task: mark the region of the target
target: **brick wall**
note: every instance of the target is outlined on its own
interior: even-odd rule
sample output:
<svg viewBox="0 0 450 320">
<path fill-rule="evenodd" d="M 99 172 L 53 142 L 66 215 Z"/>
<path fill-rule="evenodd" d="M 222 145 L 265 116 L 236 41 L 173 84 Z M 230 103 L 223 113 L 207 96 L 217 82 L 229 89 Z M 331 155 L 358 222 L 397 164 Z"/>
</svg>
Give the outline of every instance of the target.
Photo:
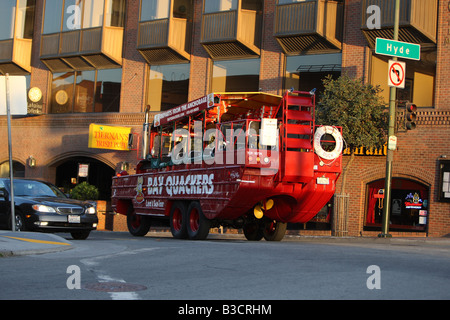
<svg viewBox="0 0 450 320">
<path fill-rule="evenodd" d="M 437 63 L 435 101 L 436 108 L 442 110 L 450 110 L 449 91 L 450 93 L 450 82 L 448 81 L 450 73 L 450 0 L 440 0 L 439 3 L 438 15 L 437 48 Z"/>
<path fill-rule="evenodd" d="M 145 60 L 140 53 L 136 50 L 137 44 L 138 26 L 140 6 L 140 0 L 127 0 L 127 7 L 126 22 L 124 36 L 122 76 L 121 101 L 120 112 L 143 112 L 145 109 L 146 100 L 147 66 Z"/>
</svg>

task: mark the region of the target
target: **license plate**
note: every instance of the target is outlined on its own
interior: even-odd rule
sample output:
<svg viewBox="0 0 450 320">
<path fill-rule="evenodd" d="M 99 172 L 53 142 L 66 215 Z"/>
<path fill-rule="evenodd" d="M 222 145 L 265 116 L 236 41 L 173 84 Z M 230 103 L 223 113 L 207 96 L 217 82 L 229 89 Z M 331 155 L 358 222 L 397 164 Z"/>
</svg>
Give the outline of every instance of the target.
<svg viewBox="0 0 450 320">
<path fill-rule="evenodd" d="M 329 178 L 327 177 L 318 177 L 317 180 L 317 184 L 322 185 L 328 185 L 329 183 Z"/>
<path fill-rule="evenodd" d="M 80 223 L 80 216 L 76 215 L 68 215 L 68 222 L 71 223 Z"/>
</svg>

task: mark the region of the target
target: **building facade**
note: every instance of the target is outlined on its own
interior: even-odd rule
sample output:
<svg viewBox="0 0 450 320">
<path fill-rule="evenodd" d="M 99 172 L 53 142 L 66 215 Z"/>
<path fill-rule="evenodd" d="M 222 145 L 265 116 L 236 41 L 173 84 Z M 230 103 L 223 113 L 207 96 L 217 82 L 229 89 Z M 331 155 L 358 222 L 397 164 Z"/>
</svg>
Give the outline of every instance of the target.
<svg viewBox="0 0 450 320">
<path fill-rule="evenodd" d="M 289 88 L 300 90 L 323 89 L 322 80 L 327 74 L 336 77 L 344 74 L 381 87 L 383 97 L 388 104 L 388 57 L 375 53 L 375 38 L 392 38 L 394 21 L 394 0 L 4 0 L 0 6 L 0 74 L 26 75 L 28 98 L 28 116 L 13 116 L 11 129 L 14 172 L 16 176 L 48 180 L 67 191 L 83 178 L 99 187 L 102 201 L 110 198 L 111 177 L 122 167 L 132 171 L 137 161 L 145 107 L 150 106 L 152 115 L 213 92 L 261 91 L 280 95 Z M 406 60 L 405 89 L 397 89 L 397 99 L 412 101 L 418 108 L 416 130 L 405 130 L 401 113 L 397 118 L 397 149 L 394 153 L 390 231 L 396 235 L 437 237 L 450 234 L 450 73 L 450 0 L 401 0 L 399 41 L 421 44 L 421 60 Z M 349 199 L 345 215 L 345 235 L 375 235 L 380 232 L 386 159 L 385 150 L 360 149 L 348 170 L 346 189 Z M 92 147 L 89 142 L 91 124 L 128 128 L 135 137 L 131 151 Z M 333 234 L 333 203 L 329 203 L 311 223 L 291 226 L 291 230 L 304 234 Z M 8 176 L 7 120 L 0 116 L 0 136 L 4 142 L 0 150 L 0 173 Z M 123 218 L 107 214 L 108 229 L 123 230 Z M 89 166 L 88 175 L 80 175 L 80 164 Z M 344 156 L 344 167 L 350 157 Z M 338 182 L 337 194 L 343 187 Z"/>
</svg>

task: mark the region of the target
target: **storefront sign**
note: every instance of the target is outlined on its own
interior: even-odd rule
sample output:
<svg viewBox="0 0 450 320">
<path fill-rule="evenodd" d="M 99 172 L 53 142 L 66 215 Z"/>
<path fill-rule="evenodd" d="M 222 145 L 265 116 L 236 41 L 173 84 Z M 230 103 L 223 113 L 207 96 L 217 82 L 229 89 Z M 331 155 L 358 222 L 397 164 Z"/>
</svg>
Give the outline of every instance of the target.
<svg viewBox="0 0 450 320">
<path fill-rule="evenodd" d="M 404 204 L 406 209 L 422 209 L 422 200 L 417 192 L 413 193 L 410 193 L 406 196 Z"/>
<path fill-rule="evenodd" d="M 88 147 L 91 148 L 109 149 L 116 150 L 122 150 L 129 151 L 128 138 L 132 128 L 110 126 L 91 124 L 89 128 L 89 140 Z"/>
<path fill-rule="evenodd" d="M 33 87 L 29 89 L 27 97 L 27 106 L 28 114 L 39 115 L 43 113 L 43 104 L 42 93 L 40 89 L 36 87 Z"/>
<path fill-rule="evenodd" d="M 175 120 L 178 120 L 184 117 L 203 110 L 214 106 L 214 94 L 210 94 L 196 100 L 190 102 L 155 115 L 154 120 L 154 126 L 158 126 L 163 125 Z"/>
<path fill-rule="evenodd" d="M 368 148 L 364 147 L 356 148 L 354 150 L 354 154 L 358 156 L 386 156 L 387 154 L 387 144 L 386 144 L 381 148 Z M 343 150 L 343 155 L 351 155 L 351 148 L 347 148 Z"/>
</svg>

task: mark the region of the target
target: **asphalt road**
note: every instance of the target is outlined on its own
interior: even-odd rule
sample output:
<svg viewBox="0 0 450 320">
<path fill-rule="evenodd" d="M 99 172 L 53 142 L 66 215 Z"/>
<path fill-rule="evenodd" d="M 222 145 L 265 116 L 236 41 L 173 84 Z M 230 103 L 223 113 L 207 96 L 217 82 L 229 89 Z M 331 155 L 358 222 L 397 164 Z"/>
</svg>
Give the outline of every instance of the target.
<svg viewBox="0 0 450 320">
<path fill-rule="evenodd" d="M 344 300 L 352 299 L 363 300 L 381 299 L 420 300 L 450 299 L 450 246 L 412 241 L 385 242 L 369 241 L 342 241 L 293 238 L 280 242 L 250 242 L 239 236 L 224 236 L 216 235 L 205 241 L 176 240 L 166 234 L 150 233 L 145 237 L 137 238 L 125 233 L 96 231 L 87 240 L 75 241 L 67 237 L 73 244 L 72 249 L 59 252 L 36 255 L 16 256 L 0 258 L 0 300 L 38 299 L 43 300 L 133 300 L 137 299 L 164 300 L 212 300 L 238 301 L 331 299 Z"/>
</svg>

